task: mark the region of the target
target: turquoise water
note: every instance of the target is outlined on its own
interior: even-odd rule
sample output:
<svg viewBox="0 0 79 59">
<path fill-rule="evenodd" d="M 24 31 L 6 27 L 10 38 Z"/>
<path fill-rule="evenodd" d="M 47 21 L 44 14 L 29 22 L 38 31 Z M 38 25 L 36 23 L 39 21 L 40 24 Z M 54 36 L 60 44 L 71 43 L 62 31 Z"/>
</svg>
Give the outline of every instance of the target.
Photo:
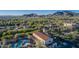
<svg viewBox="0 0 79 59">
<path fill-rule="evenodd" d="M 24 38 L 18 37 L 17 42 L 12 42 L 11 45 L 12 48 L 21 48 L 23 44 L 24 46 L 25 44 L 30 42 L 28 38 Z"/>
</svg>

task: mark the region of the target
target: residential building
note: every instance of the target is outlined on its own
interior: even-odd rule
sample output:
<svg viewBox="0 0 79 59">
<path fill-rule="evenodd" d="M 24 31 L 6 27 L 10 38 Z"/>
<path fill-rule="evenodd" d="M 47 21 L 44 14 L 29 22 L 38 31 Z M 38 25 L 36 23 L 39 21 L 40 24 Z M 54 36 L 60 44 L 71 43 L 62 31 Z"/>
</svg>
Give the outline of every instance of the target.
<svg viewBox="0 0 79 59">
<path fill-rule="evenodd" d="M 34 32 L 33 35 L 36 39 L 41 40 L 39 41 L 43 44 L 49 44 L 53 42 L 53 39 L 49 37 L 45 34 L 40 32 Z"/>
</svg>

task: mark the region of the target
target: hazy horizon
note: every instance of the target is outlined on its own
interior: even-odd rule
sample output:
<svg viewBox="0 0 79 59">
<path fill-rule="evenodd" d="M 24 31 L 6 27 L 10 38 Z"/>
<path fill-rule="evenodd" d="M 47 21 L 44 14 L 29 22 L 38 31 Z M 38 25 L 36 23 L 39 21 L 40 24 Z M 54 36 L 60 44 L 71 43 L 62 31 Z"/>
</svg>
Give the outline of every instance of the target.
<svg viewBox="0 0 79 59">
<path fill-rule="evenodd" d="M 39 15 L 43 15 L 52 14 L 57 11 L 70 11 L 79 13 L 79 10 L 0 10 L 0 15 L 18 15 L 29 14 L 34 13 Z"/>
</svg>

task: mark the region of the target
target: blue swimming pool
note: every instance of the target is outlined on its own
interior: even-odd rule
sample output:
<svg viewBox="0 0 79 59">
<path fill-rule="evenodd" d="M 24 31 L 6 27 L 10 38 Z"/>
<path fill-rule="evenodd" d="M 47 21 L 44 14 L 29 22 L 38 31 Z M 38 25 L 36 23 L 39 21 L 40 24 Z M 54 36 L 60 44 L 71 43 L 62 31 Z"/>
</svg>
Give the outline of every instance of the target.
<svg viewBox="0 0 79 59">
<path fill-rule="evenodd" d="M 27 43 L 31 42 L 30 41 L 27 37 L 21 38 L 23 37 L 18 37 L 17 42 L 12 42 L 11 45 L 12 48 L 20 48 Z"/>
</svg>

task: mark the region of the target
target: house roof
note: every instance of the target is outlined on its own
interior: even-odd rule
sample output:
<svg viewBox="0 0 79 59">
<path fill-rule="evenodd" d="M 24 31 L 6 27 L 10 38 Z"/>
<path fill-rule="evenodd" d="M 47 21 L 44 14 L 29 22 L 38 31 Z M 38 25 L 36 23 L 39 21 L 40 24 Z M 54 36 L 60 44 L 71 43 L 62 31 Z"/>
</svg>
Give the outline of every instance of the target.
<svg viewBox="0 0 79 59">
<path fill-rule="evenodd" d="M 38 36 L 44 40 L 47 40 L 48 38 L 49 37 L 45 34 L 40 32 L 35 32 L 32 34 L 34 34 Z"/>
</svg>

